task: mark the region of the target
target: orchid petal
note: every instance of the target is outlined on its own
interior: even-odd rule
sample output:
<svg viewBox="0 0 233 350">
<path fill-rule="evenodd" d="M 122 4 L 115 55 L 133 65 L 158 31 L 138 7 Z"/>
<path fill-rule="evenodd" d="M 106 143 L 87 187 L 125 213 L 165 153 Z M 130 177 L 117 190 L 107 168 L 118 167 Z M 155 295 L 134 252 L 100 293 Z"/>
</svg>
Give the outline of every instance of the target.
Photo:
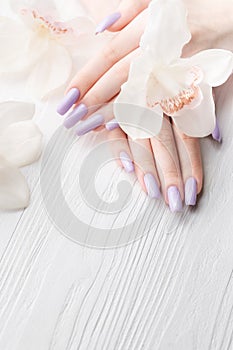
<svg viewBox="0 0 233 350">
<path fill-rule="evenodd" d="M 203 95 L 203 99 L 199 106 L 193 109 L 182 109 L 175 118 L 173 116 L 173 120 L 178 128 L 185 134 L 192 137 L 204 137 L 210 135 L 213 131 L 215 127 L 216 121 L 215 109 L 215 105 L 212 92 L 212 88 L 205 84 L 201 84 L 201 90 Z"/>
<path fill-rule="evenodd" d="M 144 33 L 141 39 L 140 45 L 143 50 L 150 50 L 154 57 L 154 61 L 157 62 L 169 63 L 181 56 L 184 45 L 190 41 L 191 35 L 187 23 L 187 13 L 184 5 L 181 0 L 158 0 L 156 1 L 152 1 L 149 6 L 149 20 Z"/>
<path fill-rule="evenodd" d="M 28 186 L 26 181 L 24 177 L 18 169 L 2 157 L 0 157 L 0 210 L 9 210 L 22 209 L 28 206 L 29 202 L 30 195 Z"/>
<path fill-rule="evenodd" d="M 149 138 L 158 134 L 161 128 L 163 114 L 159 106 L 157 106 L 152 109 L 147 107 L 146 94 L 147 94 L 146 83 L 149 77 L 149 73 L 152 67 L 152 64 L 147 54 L 142 54 L 131 64 L 128 81 L 122 85 L 120 94 L 119 94 L 114 103 L 114 114 L 121 127 L 132 139 Z"/>
<path fill-rule="evenodd" d="M 155 109 L 150 109 L 146 106 L 140 105 L 139 103 L 136 105 L 128 102 L 122 102 L 120 98 L 117 98 L 114 104 L 114 114 L 122 130 L 129 136 L 134 140 L 137 139 L 141 139 L 150 138 L 156 136 L 160 132 L 162 124 L 163 117 L 163 113 L 159 107 L 153 108 Z"/>
<path fill-rule="evenodd" d="M 27 120 L 32 119 L 35 113 L 35 105 L 32 103 L 21 102 L 13 101 L 8 101 L 6 102 L 0 103 L 0 129 L 1 133 L 2 131 L 13 123 L 17 123 L 18 122 Z"/>
<path fill-rule="evenodd" d="M 96 41 L 97 37 L 93 35 L 96 26 L 93 21 L 92 22 L 89 18 L 83 17 L 78 17 L 66 22 L 55 22 L 62 27 L 68 29 L 65 33 L 61 35 L 57 35 L 56 38 L 58 42 L 71 50 L 75 52 L 75 48 L 80 54 L 80 47 L 84 48 L 93 45 Z M 80 38 L 82 40 L 83 37 L 83 41 L 80 42 Z M 77 42 L 79 43 L 77 46 Z M 87 37 L 88 34 L 88 39 Z"/>
<path fill-rule="evenodd" d="M 0 45 L 1 49 L 0 60 L 0 72 L 17 72 L 22 70 L 29 65 L 31 57 L 28 53 L 28 48 L 31 38 L 31 33 L 26 29 L 24 25 L 14 20 L 4 17 L 0 17 Z"/>
<path fill-rule="evenodd" d="M 24 121 L 12 124 L 5 129 L 0 134 L 0 153 L 6 159 L 13 164 L 19 167 L 25 166 L 32 163 L 37 160 L 41 154 L 42 150 L 42 135 L 40 131 L 33 121 Z"/>
<path fill-rule="evenodd" d="M 70 76 L 72 69 L 72 60 L 70 55 L 68 51 L 63 47 L 55 42 L 49 41 L 49 46 L 46 53 L 40 57 L 40 59 L 34 66 L 31 70 L 28 78 L 27 85 L 28 93 L 33 96 L 41 98 L 47 95 L 51 91 L 56 89 L 62 86 L 66 83 Z"/>
<path fill-rule="evenodd" d="M 199 70 L 183 64 L 176 64 L 163 67 L 158 67 L 153 70 L 147 82 L 147 101 L 150 106 L 152 106 L 161 101 L 167 101 L 171 99 L 175 101 L 183 94 L 188 91 L 190 92 L 193 90 L 193 86 L 200 82 L 202 79 L 202 72 Z M 163 111 L 167 114 L 171 115 L 167 111 Z"/>
<path fill-rule="evenodd" d="M 220 49 L 212 49 L 208 50 L 202 51 L 190 58 L 185 60 L 189 64 L 191 63 L 192 65 L 197 66 L 202 69 L 204 75 L 204 79 L 206 83 L 213 87 L 219 86 L 226 82 L 229 77 L 233 71 L 233 53 L 229 51 Z"/>
<path fill-rule="evenodd" d="M 10 6 L 13 12 L 17 13 L 18 15 L 21 11 L 22 10 L 26 9 L 31 10 L 36 10 L 42 13 L 44 14 L 42 15 L 50 14 L 48 15 L 57 16 L 56 5 L 54 1 L 55 0 L 46 0 L 46 2 L 42 1 L 34 0 L 7 0 L 10 2 Z"/>
<path fill-rule="evenodd" d="M 60 0 L 56 2 L 56 6 L 59 16 L 59 18 L 65 21 L 70 20 L 71 20 L 74 18 L 74 14 L 78 14 L 81 16 L 87 16 L 87 14 L 83 5 L 79 3 L 81 2 L 80 1 L 74 0 L 69 0 L 69 6 L 67 6 L 67 0 Z"/>
<path fill-rule="evenodd" d="M 133 90 L 130 86 L 126 84 L 122 86 L 122 92 L 117 98 L 114 103 L 114 114 L 121 128 L 133 139 L 138 139 L 151 138 L 159 133 L 162 125 L 163 113 L 159 106 L 154 107 L 153 109 L 149 108 L 145 103 L 146 100 L 145 95 L 145 91 L 141 90 Z"/>
</svg>

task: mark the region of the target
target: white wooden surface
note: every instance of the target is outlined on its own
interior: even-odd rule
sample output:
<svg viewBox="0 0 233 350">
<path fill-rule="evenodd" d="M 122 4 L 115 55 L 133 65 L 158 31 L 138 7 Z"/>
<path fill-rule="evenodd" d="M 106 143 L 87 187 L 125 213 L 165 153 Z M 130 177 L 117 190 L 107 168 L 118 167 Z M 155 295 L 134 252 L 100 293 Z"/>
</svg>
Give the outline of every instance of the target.
<svg viewBox="0 0 233 350">
<path fill-rule="evenodd" d="M 132 175 L 129 180 L 134 190 L 130 206 L 116 216 L 114 223 L 97 211 L 90 210 L 79 195 L 77 180 L 80 161 L 87 150 L 96 144 L 96 136 L 91 135 L 76 141 L 63 164 L 62 179 L 63 191 L 73 213 L 87 224 L 82 236 L 88 236 L 92 227 L 109 228 L 122 227 L 122 233 L 129 221 L 134 222 L 139 212 L 144 210 L 146 202 L 150 211 L 149 220 L 142 220 L 141 231 L 149 231 L 140 239 L 130 244 L 110 249 L 91 248 L 74 242 L 62 235 L 51 218 L 42 197 L 40 179 L 41 161 L 24 170 L 32 190 L 31 205 L 26 211 L 0 214 L 0 350 L 7 350 L 103 350 L 142 350 L 213 350 L 233 349 L 233 156 L 233 105 L 231 80 L 220 92 L 218 100 L 219 121 L 223 135 L 223 142 L 221 146 L 208 139 L 202 141 L 205 175 L 204 190 L 196 210 L 185 210 L 182 215 L 171 214 L 164 204 L 150 201 L 141 192 Z M 116 183 L 129 178 L 112 163 L 100 171 L 96 180 L 96 190 L 103 199 L 113 201 L 117 198 Z M 45 135 L 45 149 L 61 122 L 55 112 L 55 101 L 38 108 L 36 119 Z M 63 216 L 63 211 L 54 197 L 54 211 Z M 131 235 L 136 236 L 139 227 L 135 226 Z M 2 89 L 1 99 L 8 96 Z M 63 141 L 59 147 L 66 147 Z M 100 199 L 99 208 L 104 205 Z"/>
<path fill-rule="evenodd" d="M 59 232 L 46 213 L 41 195 L 39 178 L 40 172 L 40 162 L 25 170 L 32 189 L 32 197 L 31 206 L 23 212 L 0 214 L 0 349 L 6 350 L 115 349 L 173 349 L 182 350 L 233 349 L 233 226 L 232 211 L 233 185 L 232 181 L 233 171 L 232 151 L 233 147 L 233 124 L 231 118 L 233 111 L 233 103 L 229 84 L 222 91 L 219 105 L 223 105 L 219 118 L 224 140 L 221 146 L 207 139 L 202 142 L 205 173 L 205 185 L 203 194 L 195 211 L 186 210 L 182 215 L 172 215 L 164 205 L 153 204 L 151 230 L 139 240 L 124 247 L 104 250 L 91 248 L 79 245 L 66 238 Z M 38 115 L 38 121 L 48 140 L 61 122 L 53 111 L 54 105 L 47 105 Z M 73 197 L 72 209 L 77 216 L 82 210 L 81 202 L 75 199 L 76 183 L 72 166 L 65 166 L 71 202 Z M 87 148 L 94 140 L 95 136 L 83 138 L 83 147 Z M 83 152 L 82 147 L 77 147 L 75 152 L 77 160 Z M 142 206 L 146 197 L 142 194 L 136 204 Z M 114 165 L 105 171 L 106 180 Z M 92 223 L 93 215 L 87 218 Z M 138 184 L 132 185 L 139 191 Z"/>
</svg>

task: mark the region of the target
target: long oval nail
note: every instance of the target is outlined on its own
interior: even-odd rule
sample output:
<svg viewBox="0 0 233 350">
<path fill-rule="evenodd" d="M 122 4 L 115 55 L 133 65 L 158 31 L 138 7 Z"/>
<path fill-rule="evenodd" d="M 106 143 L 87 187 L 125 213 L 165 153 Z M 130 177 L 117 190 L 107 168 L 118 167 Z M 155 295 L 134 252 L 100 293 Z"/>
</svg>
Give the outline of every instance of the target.
<svg viewBox="0 0 233 350">
<path fill-rule="evenodd" d="M 68 92 L 63 98 L 59 104 L 57 108 L 57 112 L 61 115 L 64 115 L 78 100 L 80 96 L 80 92 L 79 89 L 75 88 L 73 88 L 68 91 Z"/>
<path fill-rule="evenodd" d="M 222 139 L 222 138 L 218 122 L 216 119 L 216 123 L 215 128 L 212 134 L 213 139 L 220 143 L 221 143 Z"/>
<path fill-rule="evenodd" d="M 191 177 L 186 181 L 185 186 L 185 202 L 187 206 L 194 206 L 196 205 L 197 195 L 197 182 L 195 178 Z"/>
<path fill-rule="evenodd" d="M 104 121 L 104 117 L 103 116 L 99 114 L 100 115 L 95 115 L 80 123 L 77 127 L 76 132 L 78 136 L 81 136 L 88 133 L 89 132 L 102 125 L 103 125 Z"/>
<path fill-rule="evenodd" d="M 67 116 L 63 124 L 67 129 L 71 128 L 77 123 L 87 114 L 88 110 L 86 105 L 84 104 L 80 104 Z"/>
<path fill-rule="evenodd" d="M 120 158 L 123 166 L 126 172 L 129 173 L 134 172 L 134 165 L 130 157 L 126 152 L 122 151 L 120 154 Z"/>
<path fill-rule="evenodd" d="M 105 124 L 105 128 L 109 131 L 111 131 L 117 128 L 119 128 L 119 125 L 116 119 L 115 118 L 111 120 Z"/>
<path fill-rule="evenodd" d="M 114 13 L 107 16 L 97 25 L 96 29 L 95 34 L 98 34 L 103 32 L 110 27 L 120 19 L 121 15 L 119 12 Z"/>
<path fill-rule="evenodd" d="M 167 191 L 168 197 L 169 205 L 171 212 L 181 212 L 183 207 L 181 198 L 180 193 L 177 187 L 175 186 L 170 186 Z"/>
<path fill-rule="evenodd" d="M 152 174 L 149 173 L 144 176 L 144 181 L 147 191 L 149 197 L 159 199 L 161 197 L 161 193 L 159 187 L 155 178 Z"/>
</svg>

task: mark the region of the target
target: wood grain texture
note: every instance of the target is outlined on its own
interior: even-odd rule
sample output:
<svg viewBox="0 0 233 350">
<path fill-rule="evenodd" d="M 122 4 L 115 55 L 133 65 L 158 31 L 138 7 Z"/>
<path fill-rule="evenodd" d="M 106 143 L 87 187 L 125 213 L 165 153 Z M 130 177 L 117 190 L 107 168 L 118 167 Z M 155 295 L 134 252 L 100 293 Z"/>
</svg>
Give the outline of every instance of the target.
<svg viewBox="0 0 233 350">
<path fill-rule="evenodd" d="M 225 122 L 233 111 L 232 98 L 223 92 L 219 97 L 219 105 L 223 106 L 219 118 L 224 137 L 222 147 L 209 140 L 204 140 L 202 144 L 205 168 L 205 189 L 196 211 L 185 210 L 182 215 L 172 215 L 163 204 L 154 204 L 154 208 L 151 212 L 152 228 L 149 233 L 134 243 L 121 248 L 107 250 L 93 249 L 73 243 L 59 233 L 47 215 L 41 195 L 39 179 L 40 163 L 26 170 L 32 191 L 31 206 L 23 212 L 11 214 L 1 214 L 0 307 L 0 349 L 9 350 L 34 350 L 113 349 L 173 349 L 177 350 L 208 349 L 232 349 L 233 295 L 232 273 L 233 269 L 232 206 L 233 185 L 232 136 L 233 124 Z M 64 167 L 67 174 L 67 197 L 72 201 L 72 210 L 82 210 L 75 194 L 75 171 Z M 94 140 L 95 136 L 83 138 L 83 149 L 89 147 Z M 142 195 L 140 201 L 142 206 L 146 197 Z M 116 169 L 107 168 L 114 176 Z M 133 186 L 139 191 L 137 183 L 133 182 Z M 109 182 L 110 192 L 115 190 Z M 101 192 L 106 192 L 106 183 Z M 79 148 L 80 155 L 84 150 Z M 93 223 L 93 217 L 88 218 Z"/>
</svg>

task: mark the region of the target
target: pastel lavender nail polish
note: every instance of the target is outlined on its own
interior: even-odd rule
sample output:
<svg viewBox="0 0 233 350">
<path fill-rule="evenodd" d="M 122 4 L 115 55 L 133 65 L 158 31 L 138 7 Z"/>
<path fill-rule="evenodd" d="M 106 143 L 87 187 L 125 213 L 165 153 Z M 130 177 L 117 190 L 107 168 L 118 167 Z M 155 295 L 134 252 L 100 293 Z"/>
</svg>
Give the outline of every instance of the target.
<svg viewBox="0 0 233 350">
<path fill-rule="evenodd" d="M 171 212 L 178 212 L 182 211 L 182 207 L 183 207 L 181 198 L 180 193 L 177 187 L 175 186 L 170 186 L 167 191 L 168 197 L 169 205 Z"/>
<path fill-rule="evenodd" d="M 68 92 L 64 97 L 59 104 L 57 108 L 57 112 L 61 115 L 64 115 L 78 100 L 80 96 L 80 92 L 79 89 L 75 88 L 70 89 Z"/>
<path fill-rule="evenodd" d="M 118 12 L 111 14 L 107 16 L 97 25 L 96 29 L 95 34 L 98 34 L 103 32 L 111 26 L 120 19 L 121 15 L 119 12 Z"/>
<path fill-rule="evenodd" d="M 194 206 L 196 205 L 197 195 L 197 182 L 195 178 L 191 177 L 186 181 L 185 186 L 185 202 L 187 206 Z"/>
<path fill-rule="evenodd" d="M 111 120 L 107 123 L 106 122 L 105 128 L 109 131 L 111 131 L 117 128 L 119 128 L 119 125 L 116 119 L 115 118 Z"/>
<path fill-rule="evenodd" d="M 134 172 L 134 165 L 130 157 L 126 152 L 122 151 L 120 154 L 120 158 L 123 166 L 126 172 L 129 173 Z"/>
<path fill-rule="evenodd" d="M 82 136 L 82 135 L 86 134 L 96 128 L 102 125 L 103 125 L 104 121 L 104 117 L 101 115 L 95 115 L 84 121 L 79 124 L 76 130 L 76 132 L 78 136 Z"/>
<path fill-rule="evenodd" d="M 161 193 L 159 187 L 155 178 L 152 174 L 149 173 L 144 176 L 144 182 L 147 190 L 148 196 L 152 198 L 157 198 L 158 200 L 161 196 Z"/>
<path fill-rule="evenodd" d="M 85 104 L 80 104 L 67 116 L 63 124 L 67 129 L 71 128 L 77 123 L 87 114 L 88 110 Z"/>
<path fill-rule="evenodd" d="M 220 143 L 221 143 L 222 139 L 220 130 L 219 125 L 217 119 L 216 121 L 216 125 L 214 130 L 212 134 L 213 139 Z"/>
</svg>

